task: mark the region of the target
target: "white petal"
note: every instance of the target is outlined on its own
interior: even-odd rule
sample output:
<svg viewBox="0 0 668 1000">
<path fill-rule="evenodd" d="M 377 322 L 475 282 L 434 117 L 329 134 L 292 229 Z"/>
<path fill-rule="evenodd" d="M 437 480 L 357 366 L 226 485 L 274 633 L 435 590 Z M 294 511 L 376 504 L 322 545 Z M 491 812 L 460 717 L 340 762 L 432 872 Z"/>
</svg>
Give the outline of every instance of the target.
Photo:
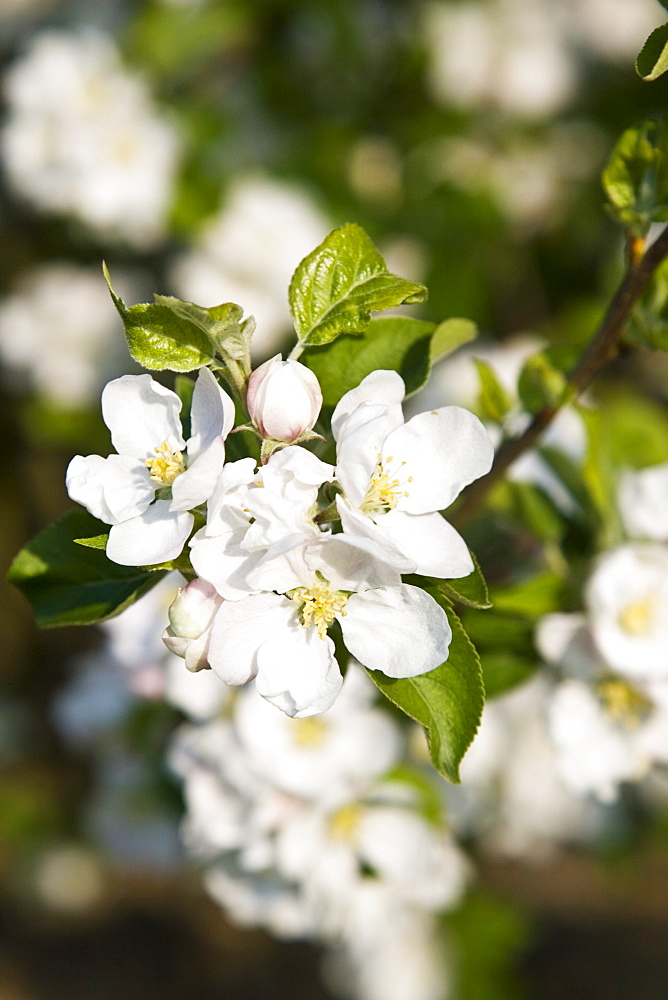
<svg viewBox="0 0 668 1000">
<path fill-rule="evenodd" d="M 257 690 L 266 699 L 291 717 L 302 718 L 326 711 L 334 702 L 342 686 L 342 677 L 334 655 L 334 642 L 327 636 L 321 640 L 315 628 L 304 628 L 295 616 L 289 627 L 278 633 L 261 646 L 257 654 L 258 671 L 256 681 Z"/>
<path fill-rule="evenodd" d="M 102 411 L 104 421 L 111 432 L 113 446 L 119 454 L 133 455 L 143 459 L 154 456 L 154 450 L 165 441 L 175 450 L 183 450 L 185 446 L 179 418 L 181 402 L 177 395 L 157 382 L 148 374 L 137 375 L 126 375 L 107 384 L 102 392 Z"/>
<path fill-rule="evenodd" d="M 337 479 L 345 495 L 354 505 L 359 506 L 363 501 L 383 445 L 392 428 L 389 411 L 386 407 L 372 404 L 364 404 L 356 409 L 342 427 L 337 448 Z"/>
<path fill-rule="evenodd" d="M 397 372 L 390 370 L 376 370 L 364 378 L 359 385 L 342 396 L 333 413 L 331 423 L 334 440 L 339 440 L 339 432 L 343 423 L 357 407 L 366 402 L 385 404 L 389 409 L 392 426 L 399 426 L 403 421 L 403 415 L 401 409 L 401 403 L 405 395 L 405 386 L 402 378 Z"/>
<path fill-rule="evenodd" d="M 261 588 L 249 585 L 246 579 L 248 573 L 256 566 L 261 554 L 251 553 L 241 547 L 247 528 L 243 527 L 223 534 L 209 537 L 202 531 L 198 531 L 191 541 L 191 562 L 198 576 L 212 584 L 220 595 L 228 600 L 238 600 Z"/>
<path fill-rule="evenodd" d="M 454 405 L 418 414 L 389 435 L 383 446 L 383 455 L 393 457 L 397 463 L 405 463 L 398 474 L 409 495 L 400 499 L 398 505 L 404 511 L 419 514 L 443 509 L 450 505 L 464 487 L 491 469 L 494 451 L 488 434 L 480 420 L 467 410 Z"/>
<path fill-rule="evenodd" d="M 85 457 L 76 455 L 69 464 L 66 476 L 67 491 L 72 499 L 86 507 L 92 515 L 109 524 L 115 524 L 141 514 L 154 498 L 156 485 L 151 479 L 147 467 L 135 458 L 127 455 L 111 455 L 106 458 L 95 455 Z"/>
<path fill-rule="evenodd" d="M 110 531 L 106 552 L 109 559 L 122 565 L 136 566 L 157 564 L 179 557 L 193 525 L 193 516 L 186 512 L 170 512 L 169 501 L 158 500 L 140 515 L 113 526 Z"/>
<path fill-rule="evenodd" d="M 378 526 L 403 554 L 414 561 L 415 567 L 414 572 L 427 576 L 450 579 L 466 577 L 473 572 L 474 566 L 466 543 L 454 527 L 437 512 L 421 514 L 410 514 L 395 508 L 378 520 Z"/>
<path fill-rule="evenodd" d="M 269 470 L 278 469 L 284 472 L 290 472 L 299 483 L 309 486 L 318 486 L 334 478 L 334 466 L 323 462 L 307 449 L 297 445 L 292 445 L 274 453 L 262 470 L 263 478 Z"/>
<path fill-rule="evenodd" d="M 238 601 L 225 601 L 215 616 L 211 629 L 208 654 L 210 666 L 225 683 L 232 685 L 244 684 L 257 674 L 257 653 L 260 646 L 282 631 L 287 630 L 290 621 L 296 614 L 296 605 L 287 599 L 272 593 L 264 593 L 247 597 Z"/>
<path fill-rule="evenodd" d="M 351 596 L 346 607 L 346 615 L 340 619 L 345 644 L 351 654 L 369 669 L 379 670 L 391 677 L 412 677 L 434 669 L 447 659 L 452 633 L 445 613 L 429 594 L 419 588 L 403 584 L 397 587 L 376 589 Z"/>
<path fill-rule="evenodd" d="M 388 564 L 380 547 L 370 539 L 340 534 L 333 536 L 325 536 L 313 541 L 307 548 L 305 558 L 307 565 L 314 571 L 319 570 L 330 583 L 333 590 L 355 591 L 386 586 L 394 586 L 400 584 L 400 576 L 396 569 Z"/>
<path fill-rule="evenodd" d="M 200 370 L 193 394 L 191 413 L 191 436 L 188 441 L 188 454 L 192 461 L 211 445 L 217 437 L 226 438 L 234 423 L 235 414 L 234 403 L 226 392 L 221 388 L 212 372 L 204 366 Z"/>
<path fill-rule="evenodd" d="M 208 500 L 212 495 L 223 467 L 225 455 L 225 445 L 222 437 L 217 437 L 200 453 L 188 468 L 175 479 L 172 485 L 172 495 L 171 510 L 191 510 Z"/>
<path fill-rule="evenodd" d="M 379 525 L 374 520 L 349 503 L 343 496 L 339 495 L 335 499 L 344 535 L 358 538 L 362 537 L 371 540 L 382 551 L 384 559 L 401 573 L 412 573 L 417 571 L 415 559 L 403 553 L 398 547 L 391 536 L 382 526 L 382 518 L 379 518 Z"/>
</svg>

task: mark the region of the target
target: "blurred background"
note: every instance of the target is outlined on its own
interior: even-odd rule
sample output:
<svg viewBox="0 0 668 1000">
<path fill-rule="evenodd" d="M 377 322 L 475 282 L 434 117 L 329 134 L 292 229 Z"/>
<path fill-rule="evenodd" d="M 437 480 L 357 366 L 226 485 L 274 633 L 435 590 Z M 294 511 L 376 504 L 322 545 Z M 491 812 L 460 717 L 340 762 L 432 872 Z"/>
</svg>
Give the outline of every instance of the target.
<svg viewBox="0 0 668 1000">
<path fill-rule="evenodd" d="M 73 453 L 107 452 L 109 438 L 99 413 L 99 391 L 109 378 L 136 371 L 100 271 L 103 259 L 126 302 L 145 301 L 157 290 L 208 305 L 234 300 L 257 318 L 256 360 L 264 360 L 290 342 L 286 287 L 296 263 L 336 225 L 355 220 L 370 233 L 393 271 L 429 286 L 430 300 L 415 313 L 427 319 L 467 316 L 480 325 L 483 349 L 503 367 L 526 342 L 555 342 L 572 353 L 589 338 L 622 271 L 622 235 L 605 211 L 599 175 L 621 130 L 667 106 L 668 82 L 641 83 L 632 64 L 648 33 L 666 17 L 655 0 L 150 0 L 0 0 L 1 131 L 0 136 L 0 413 L 5 459 L 0 467 L 3 568 L 32 535 L 70 508 L 63 473 Z M 234 927 L 205 893 L 180 844 L 181 790 L 165 761 L 165 747 L 184 714 L 175 699 L 166 702 L 161 654 L 140 627 L 121 637 L 97 628 L 38 632 L 25 599 L 3 582 L 2 692 L 0 702 L 0 996 L 2 1000 L 234 998 L 331 996 L 319 977 L 317 949 Z M 664 999 L 667 989 L 668 811 L 659 808 L 646 823 L 646 803 L 623 796 L 598 838 L 580 836 L 583 820 L 558 803 L 538 835 L 488 846 L 470 830 L 462 837 L 477 860 L 475 886 L 447 929 L 455 966 L 451 996 L 467 1000 L 561 997 Z M 608 374 L 609 386 L 666 420 L 667 366 L 656 354 L 623 357 Z M 459 402 L 451 381 L 436 378 L 435 397 Z M 493 578 L 507 554 L 488 550 L 486 568 Z"/>
</svg>

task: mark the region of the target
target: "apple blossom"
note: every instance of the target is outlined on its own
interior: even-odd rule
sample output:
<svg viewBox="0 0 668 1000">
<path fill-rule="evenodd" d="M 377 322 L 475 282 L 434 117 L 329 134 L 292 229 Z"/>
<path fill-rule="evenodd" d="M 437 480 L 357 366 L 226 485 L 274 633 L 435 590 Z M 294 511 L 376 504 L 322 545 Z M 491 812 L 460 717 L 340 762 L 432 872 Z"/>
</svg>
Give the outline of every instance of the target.
<svg viewBox="0 0 668 1000">
<path fill-rule="evenodd" d="M 295 360 L 281 360 L 280 355 L 276 355 L 257 368 L 250 377 L 247 391 L 246 404 L 252 423 L 264 438 L 291 444 L 310 433 L 318 417 L 322 404 L 322 395 L 317 378 L 307 367 Z"/>
<path fill-rule="evenodd" d="M 97 456 L 75 456 L 69 464 L 66 480 L 69 495 L 88 509 L 92 515 L 111 525 L 106 553 L 111 560 L 124 565 L 155 564 L 177 558 L 195 522 L 191 510 L 207 500 L 212 493 L 225 456 L 224 441 L 234 422 L 234 405 L 207 368 L 201 368 L 194 391 L 191 414 L 192 434 L 187 443 L 183 439 L 179 416 L 181 404 L 179 397 L 146 374 L 136 376 L 126 375 L 107 384 L 102 395 L 103 418 L 109 429 L 117 454 L 104 458 Z"/>
<path fill-rule="evenodd" d="M 341 534 L 303 539 L 299 534 L 271 548 L 247 575 L 248 584 L 260 592 L 236 601 L 225 601 L 217 613 L 212 626 L 209 653 L 209 664 L 227 684 L 241 684 L 255 678 L 259 693 L 290 716 L 301 718 L 327 710 L 338 695 L 342 680 L 328 628 L 339 620 L 347 649 L 366 667 L 393 677 L 412 677 L 432 670 L 446 659 L 452 633 L 445 613 L 426 591 L 402 583 L 399 573 L 384 561 L 382 551 L 370 541 Z"/>
<path fill-rule="evenodd" d="M 332 418 L 332 430 L 337 442 L 337 479 L 344 492 L 336 501 L 344 532 L 371 538 L 384 551 L 385 557 L 402 572 L 415 572 L 429 576 L 454 578 L 468 576 L 474 569 L 465 541 L 438 511 L 450 505 L 464 487 L 490 470 L 494 448 L 487 432 L 477 417 L 461 407 L 449 406 L 421 413 L 404 423 L 401 404 L 405 391 L 404 381 L 395 371 L 375 371 L 340 399 Z"/>
</svg>

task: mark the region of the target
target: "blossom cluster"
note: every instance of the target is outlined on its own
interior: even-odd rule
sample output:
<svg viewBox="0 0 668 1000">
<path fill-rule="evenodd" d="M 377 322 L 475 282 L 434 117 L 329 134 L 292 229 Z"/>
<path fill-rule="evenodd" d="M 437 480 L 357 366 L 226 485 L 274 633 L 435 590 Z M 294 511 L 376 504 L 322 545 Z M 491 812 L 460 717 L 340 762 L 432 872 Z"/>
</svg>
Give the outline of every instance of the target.
<svg viewBox="0 0 668 1000">
<path fill-rule="evenodd" d="M 102 411 L 117 453 L 106 458 L 75 456 L 66 472 L 69 495 L 110 527 L 106 548 L 108 559 L 125 566 L 158 566 L 180 560 L 187 542 L 193 578 L 172 606 L 164 641 L 194 671 L 210 666 L 227 685 L 241 685 L 254 678 L 259 693 L 290 716 L 301 718 L 329 709 L 341 689 L 342 675 L 330 629 L 338 622 L 346 650 L 367 668 L 395 678 L 413 677 L 434 669 L 446 660 L 452 633 L 445 610 L 423 588 L 401 581 L 404 573 L 440 578 L 460 578 L 473 572 L 473 562 L 464 540 L 440 514 L 466 485 L 490 469 L 493 444 L 479 419 L 462 407 L 448 406 L 421 413 L 404 422 L 401 404 L 406 390 L 402 378 L 392 370 L 375 370 L 341 398 L 331 417 L 331 433 L 336 443 L 336 465 L 326 463 L 304 445 L 319 440 L 314 430 L 323 400 L 317 378 L 304 364 L 275 356 L 250 374 L 245 401 L 251 427 L 262 441 L 260 466 L 252 456 L 226 462 L 226 441 L 235 424 L 235 405 L 208 368 L 200 368 L 190 407 L 190 436 L 185 441 L 180 420 L 181 398 L 148 375 L 124 376 L 109 383 L 102 394 Z"/>
</svg>

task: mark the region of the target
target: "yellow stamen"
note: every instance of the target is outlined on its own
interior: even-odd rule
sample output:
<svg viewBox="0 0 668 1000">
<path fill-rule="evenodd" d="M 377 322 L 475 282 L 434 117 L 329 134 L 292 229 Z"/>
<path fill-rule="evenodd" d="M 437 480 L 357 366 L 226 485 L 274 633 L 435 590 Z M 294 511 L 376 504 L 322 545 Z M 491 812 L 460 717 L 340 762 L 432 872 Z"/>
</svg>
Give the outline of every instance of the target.
<svg viewBox="0 0 668 1000">
<path fill-rule="evenodd" d="M 145 459 L 145 464 L 150 472 L 151 479 L 162 486 L 171 486 L 174 481 L 185 469 L 185 459 L 183 453 L 170 447 L 167 441 L 163 441 L 161 445 L 155 448 L 156 458 Z"/>
<path fill-rule="evenodd" d="M 397 478 L 390 479 L 390 475 L 385 470 L 384 465 L 393 462 L 393 456 L 389 456 L 384 459 L 378 454 L 376 463 L 360 509 L 365 513 L 377 513 L 394 509 L 400 497 L 408 497 L 409 493 L 401 488 L 404 484 Z M 406 482 L 413 482 L 413 477 L 408 477 Z M 407 463 L 401 462 L 402 467 Z"/>
<path fill-rule="evenodd" d="M 643 693 L 625 681 L 619 678 L 612 677 L 600 681 L 596 686 L 596 692 L 607 714 L 617 723 L 628 729 L 633 729 L 637 728 L 652 708 L 652 703 Z"/>
<path fill-rule="evenodd" d="M 361 807 L 357 804 L 353 803 L 342 807 L 334 813 L 329 822 L 329 831 L 332 838 L 349 842 L 353 840 L 357 832 L 361 818 Z"/>
<path fill-rule="evenodd" d="M 650 631 L 652 626 L 657 606 L 657 601 L 654 595 L 649 594 L 644 599 L 630 603 L 623 608 L 618 617 L 619 624 L 625 631 L 634 636 L 640 636 Z"/>
<path fill-rule="evenodd" d="M 296 720 L 292 720 L 292 727 L 291 731 L 296 745 L 303 748 L 316 748 L 322 745 L 326 738 L 328 730 L 328 725 L 319 718 L 315 716 L 311 716 L 306 718 Z"/>
<path fill-rule="evenodd" d="M 345 607 L 348 597 L 345 593 L 332 591 L 327 581 L 321 578 L 316 580 L 312 588 L 298 588 L 290 595 L 292 600 L 302 605 L 299 610 L 301 623 L 305 628 L 312 626 L 316 627 L 320 638 L 324 639 L 328 628 L 334 620 L 337 614 L 345 616 Z"/>
</svg>

